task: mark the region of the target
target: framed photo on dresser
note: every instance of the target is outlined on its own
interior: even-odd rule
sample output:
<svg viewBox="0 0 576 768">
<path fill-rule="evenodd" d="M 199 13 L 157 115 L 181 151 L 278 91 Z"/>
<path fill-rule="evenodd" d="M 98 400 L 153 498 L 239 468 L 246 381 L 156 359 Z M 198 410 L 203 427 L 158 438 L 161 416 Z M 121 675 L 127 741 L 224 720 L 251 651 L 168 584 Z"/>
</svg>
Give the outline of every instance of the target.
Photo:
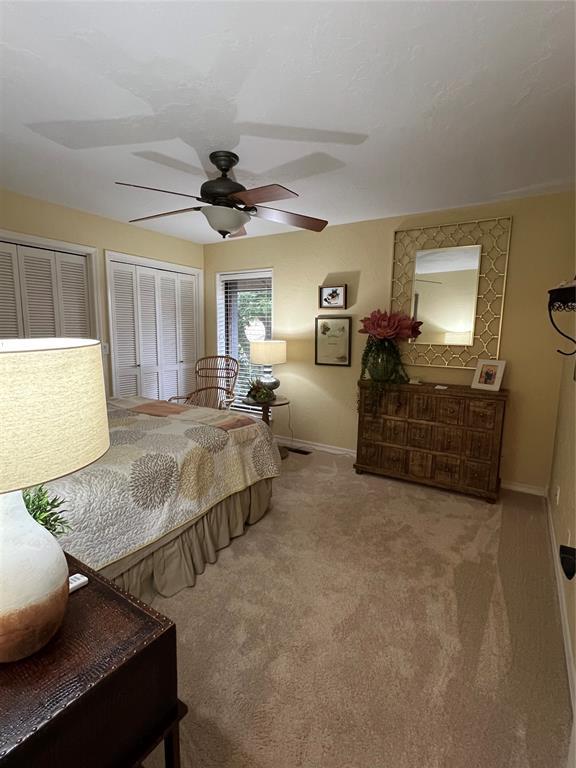
<svg viewBox="0 0 576 768">
<path fill-rule="evenodd" d="M 499 391 L 507 361 L 487 359 L 478 359 L 477 365 L 471 387 L 475 389 L 482 389 L 494 391 Z"/>
<path fill-rule="evenodd" d="M 351 316 L 330 316 L 319 316 L 315 318 L 315 365 L 351 366 Z"/>
</svg>

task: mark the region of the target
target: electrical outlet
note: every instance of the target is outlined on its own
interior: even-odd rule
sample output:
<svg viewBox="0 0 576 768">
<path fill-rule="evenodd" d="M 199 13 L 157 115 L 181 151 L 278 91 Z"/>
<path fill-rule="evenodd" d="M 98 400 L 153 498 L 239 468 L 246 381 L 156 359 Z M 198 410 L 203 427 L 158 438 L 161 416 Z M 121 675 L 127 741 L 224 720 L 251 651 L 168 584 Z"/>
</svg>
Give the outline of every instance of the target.
<svg viewBox="0 0 576 768">
<path fill-rule="evenodd" d="M 103 355 L 109 355 L 110 350 L 109 349 L 109 345 L 107 342 L 103 342 L 101 343 L 102 351 Z"/>
<path fill-rule="evenodd" d="M 561 492 L 560 486 L 556 486 L 555 495 L 555 505 L 558 506 L 560 501 L 560 490 Z"/>
</svg>

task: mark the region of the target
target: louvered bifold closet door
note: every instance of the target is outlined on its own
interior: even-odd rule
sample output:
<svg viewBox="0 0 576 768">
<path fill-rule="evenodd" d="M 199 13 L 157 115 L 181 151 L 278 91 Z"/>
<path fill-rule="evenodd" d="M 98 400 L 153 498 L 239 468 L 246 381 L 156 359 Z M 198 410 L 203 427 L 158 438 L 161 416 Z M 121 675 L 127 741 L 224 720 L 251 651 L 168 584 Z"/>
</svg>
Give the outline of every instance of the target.
<svg viewBox="0 0 576 768">
<path fill-rule="evenodd" d="M 164 271 L 158 271 L 159 298 L 160 310 L 159 317 L 160 329 L 160 344 L 161 398 L 166 400 L 178 394 L 179 351 L 178 346 L 178 275 L 172 272 Z"/>
<path fill-rule="evenodd" d="M 20 293 L 20 288 L 18 271 L 17 250 L 15 245 L 8 243 L 0 242 L 0 338 L 16 338 L 24 336 L 24 331 Z"/>
<path fill-rule="evenodd" d="M 138 319 L 139 340 L 140 392 L 141 396 L 152 399 L 160 399 L 160 375 L 158 311 L 157 288 L 158 270 L 144 267 L 136 267 L 138 303 L 137 313 Z"/>
<path fill-rule="evenodd" d="M 72 254 L 55 252 L 56 270 L 60 310 L 58 336 L 71 337 L 90 338 L 90 309 L 87 261 L 85 257 Z"/>
<path fill-rule="evenodd" d="M 178 381 L 178 395 L 185 395 L 192 391 L 196 388 L 195 367 L 198 356 L 198 284 L 196 276 L 192 275 L 178 274 L 178 338 L 179 358 Z"/>
<path fill-rule="evenodd" d="M 25 337 L 53 337 L 59 335 L 57 279 L 56 272 L 56 259 L 53 251 L 32 247 L 18 246 L 24 329 Z"/>
<path fill-rule="evenodd" d="M 139 355 L 137 340 L 137 313 L 136 268 L 132 265 L 114 262 L 111 267 L 111 284 L 110 288 L 111 298 L 112 330 L 111 328 L 114 356 L 114 394 L 119 397 L 128 397 L 140 394 Z"/>
</svg>

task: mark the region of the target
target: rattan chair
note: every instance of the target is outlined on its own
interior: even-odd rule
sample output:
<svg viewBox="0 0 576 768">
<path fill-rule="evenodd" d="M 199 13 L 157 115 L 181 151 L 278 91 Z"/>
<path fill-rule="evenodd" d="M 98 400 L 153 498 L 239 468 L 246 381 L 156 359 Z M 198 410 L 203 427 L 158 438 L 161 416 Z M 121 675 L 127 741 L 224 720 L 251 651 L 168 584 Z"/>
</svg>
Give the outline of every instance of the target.
<svg viewBox="0 0 576 768">
<path fill-rule="evenodd" d="M 238 361 L 231 356 L 209 356 L 201 358 L 196 363 L 195 372 L 197 389 L 184 396 L 173 396 L 170 401 L 181 400 L 186 404 L 219 409 L 229 409 L 234 401 L 234 391 L 239 369 Z"/>
</svg>

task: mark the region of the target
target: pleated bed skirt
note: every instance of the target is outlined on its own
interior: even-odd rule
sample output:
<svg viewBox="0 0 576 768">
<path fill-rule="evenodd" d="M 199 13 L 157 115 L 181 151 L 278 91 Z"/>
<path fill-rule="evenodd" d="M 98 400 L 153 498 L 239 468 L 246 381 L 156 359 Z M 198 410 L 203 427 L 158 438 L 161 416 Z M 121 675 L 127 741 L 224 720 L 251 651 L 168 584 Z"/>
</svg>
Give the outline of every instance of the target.
<svg viewBox="0 0 576 768">
<path fill-rule="evenodd" d="M 255 523 L 263 517 L 269 507 L 272 490 L 272 479 L 265 479 L 223 500 L 199 518 L 172 531 L 151 544 L 103 568 L 100 572 L 119 586 L 146 602 L 151 602 L 156 595 L 171 596 L 186 587 L 193 586 L 197 576 L 204 571 L 207 563 L 215 563 L 218 558 L 218 550 L 228 546 L 232 539 L 243 534 L 247 525 Z"/>
</svg>

